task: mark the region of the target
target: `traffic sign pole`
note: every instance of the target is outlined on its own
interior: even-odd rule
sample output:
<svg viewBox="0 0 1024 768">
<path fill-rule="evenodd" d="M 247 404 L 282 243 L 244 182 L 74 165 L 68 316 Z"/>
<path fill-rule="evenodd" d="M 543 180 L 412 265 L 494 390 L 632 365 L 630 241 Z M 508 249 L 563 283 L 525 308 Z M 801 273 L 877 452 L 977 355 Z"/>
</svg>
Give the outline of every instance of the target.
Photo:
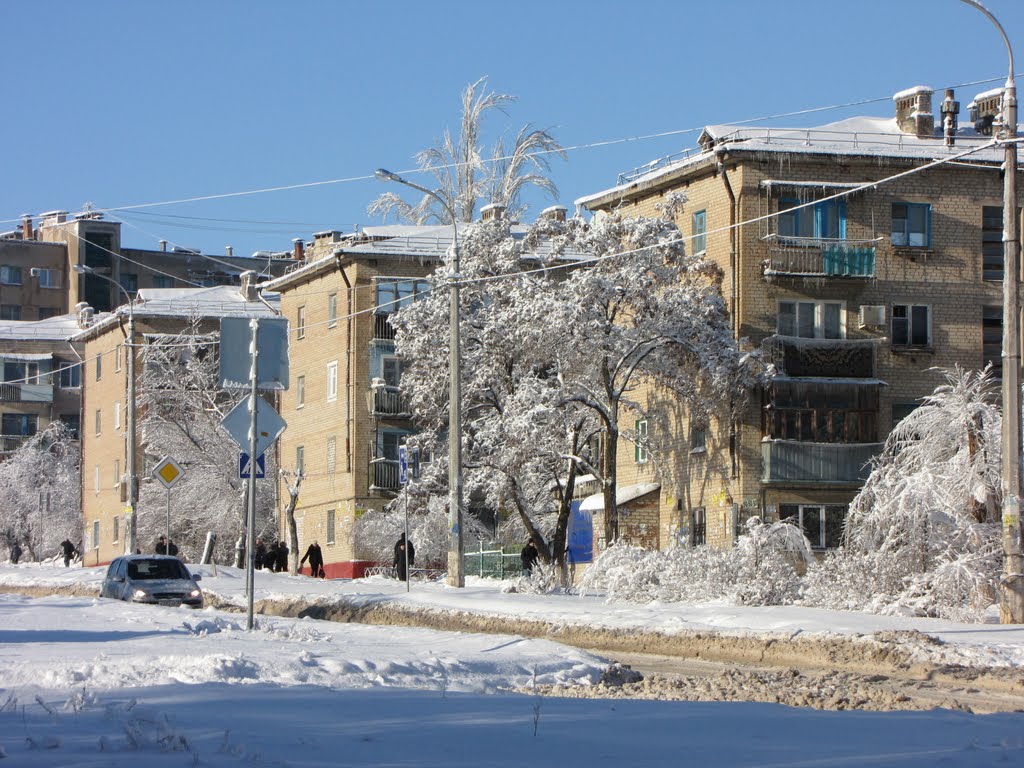
<svg viewBox="0 0 1024 768">
<path fill-rule="evenodd" d="M 248 485 L 247 544 L 246 550 L 247 598 L 247 630 L 252 631 L 254 624 L 254 566 L 256 491 L 256 472 L 251 470 Z M 251 359 L 249 404 L 250 416 L 249 435 L 249 457 L 257 457 L 257 415 L 258 381 L 257 370 L 259 353 L 258 346 L 259 319 L 253 318 L 249 322 L 251 333 L 250 351 Z"/>
</svg>

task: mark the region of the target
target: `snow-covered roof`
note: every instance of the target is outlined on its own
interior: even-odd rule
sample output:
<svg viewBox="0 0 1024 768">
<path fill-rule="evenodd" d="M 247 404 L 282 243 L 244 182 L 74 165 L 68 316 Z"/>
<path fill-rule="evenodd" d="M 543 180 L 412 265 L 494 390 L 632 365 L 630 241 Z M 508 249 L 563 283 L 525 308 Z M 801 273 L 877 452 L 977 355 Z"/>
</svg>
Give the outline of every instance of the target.
<svg viewBox="0 0 1024 768">
<path fill-rule="evenodd" d="M 214 286 L 202 288 L 152 288 L 140 289 L 131 310 L 136 318 L 175 317 L 179 318 L 202 317 L 275 317 L 280 298 L 277 294 L 264 293 L 263 297 L 267 303 L 260 301 L 246 301 L 238 286 Z M 124 305 L 117 308 L 114 312 L 104 316 L 91 326 L 75 336 L 75 340 L 84 340 L 130 314 L 128 306 Z"/>
<path fill-rule="evenodd" d="M 703 150 L 653 161 L 615 186 L 577 199 L 574 204 L 582 207 L 627 193 L 637 188 L 647 186 L 711 159 L 718 151 L 800 154 L 807 155 L 891 157 L 928 160 L 954 156 L 972 148 L 992 145 L 971 155 L 969 160 L 1000 164 L 1003 159 L 1003 149 L 993 144 L 992 138 L 976 132 L 972 125 L 963 125 L 958 129 L 954 146 L 946 146 L 940 131 L 925 139 L 900 130 L 894 117 L 865 117 L 851 118 L 811 128 L 766 128 L 730 125 L 706 125 L 698 141 Z"/>
<path fill-rule="evenodd" d="M 616 506 L 622 505 L 660 489 L 660 483 L 649 482 L 630 485 L 620 485 L 616 487 Z M 581 504 L 580 509 L 584 511 L 603 511 L 603 493 L 598 493 L 587 497 Z"/>
<path fill-rule="evenodd" d="M 0 321 L 0 341 L 5 339 L 66 341 L 80 331 L 75 314 L 67 314 L 36 321 Z"/>
</svg>

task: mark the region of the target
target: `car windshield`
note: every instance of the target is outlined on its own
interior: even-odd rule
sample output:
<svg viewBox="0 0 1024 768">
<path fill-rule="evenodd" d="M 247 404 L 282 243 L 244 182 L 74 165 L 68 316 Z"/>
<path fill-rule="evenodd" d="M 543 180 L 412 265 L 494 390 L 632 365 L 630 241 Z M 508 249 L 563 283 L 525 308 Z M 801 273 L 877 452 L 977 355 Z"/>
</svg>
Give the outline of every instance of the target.
<svg viewBox="0 0 1024 768">
<path fill-rule="evenodd" d="M 150 560 L 141 560 L 129 562 L 128 567 L 128 577 L 135 580 L 160 579 L 191 579 L 191 576 L 181 562 L 175 559 L 154 559 Z"/>
</svg>

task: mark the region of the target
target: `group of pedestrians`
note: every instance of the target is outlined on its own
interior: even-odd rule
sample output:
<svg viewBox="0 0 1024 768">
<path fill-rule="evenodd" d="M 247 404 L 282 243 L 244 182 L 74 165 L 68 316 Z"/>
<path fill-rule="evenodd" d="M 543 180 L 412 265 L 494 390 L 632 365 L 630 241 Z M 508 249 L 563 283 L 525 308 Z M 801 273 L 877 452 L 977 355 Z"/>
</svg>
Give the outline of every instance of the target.
<svg viewBox="0 0 1024 768">
<path fill-rule="evenodd" d="M 284 541 L 272 542 L 268 547 L 261 538 L 257 538 L 255 544 L 255 569 L 264 569 L 274 572 L 286 572 L 288 568 L 289 549 Z"/>
</svg>

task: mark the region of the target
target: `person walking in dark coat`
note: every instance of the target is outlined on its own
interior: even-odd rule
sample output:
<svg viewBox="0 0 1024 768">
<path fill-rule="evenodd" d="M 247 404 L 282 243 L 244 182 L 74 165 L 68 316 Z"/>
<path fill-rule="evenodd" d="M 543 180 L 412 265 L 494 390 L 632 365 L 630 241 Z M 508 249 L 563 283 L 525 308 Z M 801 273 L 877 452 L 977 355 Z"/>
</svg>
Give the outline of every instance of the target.
<svg viewBox="0 0 1024 768">
<path fill-rule="evenodd" d="M 267 548 L 262 539 L 258 537 L 255 542 L 255 546 L 254 550 L 255 554 L 254 561 L 254 565 L 255 569 L 262 570 L 267 556 Z"/>
<path fill-rule="evenodd" d="M 532 574 L 533 569 L 537 562 L 539 553 L 534 541 L 531 537 L 522 550 L 520 555 L 522 564 L 523 575 L 528 576 Z"/>
<path fill-rule="evenodd" d="M 165 555 L 168 553 L 167 542 L 165 535 L 160 535 L 158 538 L 154 548 L 154 553 L 161 555 Z"/>
<path fill-rule="evenodd" d="M 289 549 L 284 541 L 280 541 L 278 545 L 276 556 L 276 570 L 279 572 L 286 572 L 288 569 L 288 561 Z"/>
<path fill-rule="evenodd" d="M 74 556 L 78 554 L 76 547 L 69 539 L 65 539 L 60 545 L 64 560 L 65 567 L 68 567 L 71 560 Z"/>
<path fill-rule="evenodd" d="M 179 551 L 177 546 L 172 540 L 167 542 L 166 549 L 166 554 L 173 556 L 177 556 Z"/>
<path fill-rule="evenodd" d="M 322 551 L 316 539 L 312 544 L 310 544 L 300 562 L 300 570 L 308 558 L 311 570 L 311 577 L 316 578 L 324 578 L 325 574 L 323 566 L 323 560 Z"/>
<path fill-rule="evenodd" d="M 267 547 L 263 560 L 264 568 L 270 571 L 277 571 L 277 554 L 278 546 L 276 541 L 272 541 Z"/>
<path fill-rule="evenodd" d="M 16 541 L 12 546 L 10 550 L 10 560 L 12 564 L 17 564 L 19 560 L 22 553 L 22 550 L 19 544 Z"/>
<path fill-rule="evenodd" d="M 408 576 L 407 565 L 410 567 L 414 564 L 414 557 L 415 549 L 411 540 L 407 542 L 404 532 L 394 546 L 394 556 L 393 563 L 398 579 L 406 581 Z"/>
</svg>

